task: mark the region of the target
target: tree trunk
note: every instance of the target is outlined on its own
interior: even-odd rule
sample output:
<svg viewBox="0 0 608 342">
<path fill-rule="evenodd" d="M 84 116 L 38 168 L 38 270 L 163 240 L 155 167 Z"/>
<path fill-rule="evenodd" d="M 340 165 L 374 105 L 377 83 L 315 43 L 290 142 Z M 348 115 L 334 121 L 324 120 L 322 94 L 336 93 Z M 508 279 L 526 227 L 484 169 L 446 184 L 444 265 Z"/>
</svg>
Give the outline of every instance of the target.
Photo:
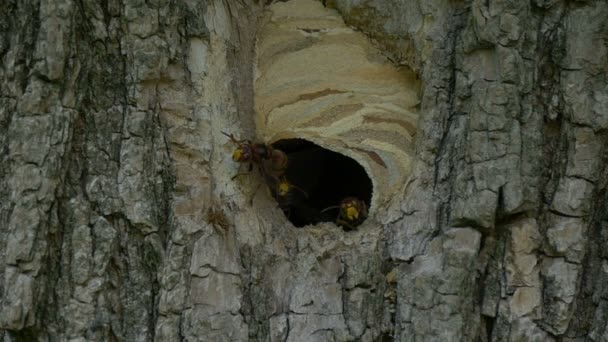
<svg viewBox="0 0 608 342">
<path fill-rule="evenodd" d="M 151 341 L 410 341 L 499 341 L 608 340 L 608 254 L 603 246 L 608 244 L 608 2 L 599 0 L 463 1 L 433 0 L 325 0 L 324 6 L 338 11 L 346 23 L 369 36 L 394 65 L 410 68 L 420 77 L 421 87 L 413 165 L 408 182 L 382 214 L 369 219 L 352 233 L 328 223 L 294 229 L 269 196 L 260 195 L 250 204 L 247 197 L 255 190 L 255 180 L 230 180 L 237 167 L 230 158 L 234 147 L 220 131 L 255 137 L 254 87 L 256 31 L 268 4 L 236 0 L 184 1 L 6 0 L 0 3 L 0 147 L 0 337 L 7 341 Z"/>
</svg>

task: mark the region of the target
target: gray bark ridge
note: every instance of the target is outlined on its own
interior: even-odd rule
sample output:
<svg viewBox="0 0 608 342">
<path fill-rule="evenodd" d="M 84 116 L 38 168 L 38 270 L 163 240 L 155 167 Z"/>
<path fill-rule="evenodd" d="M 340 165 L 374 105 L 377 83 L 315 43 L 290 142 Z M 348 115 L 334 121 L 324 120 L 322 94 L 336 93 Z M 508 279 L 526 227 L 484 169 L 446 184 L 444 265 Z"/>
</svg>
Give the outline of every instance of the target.
<svg viewBox="0 0 608 342">
<path fill-rule="evenodd" d="M 220 132 L 225 130 L 254 139 L 253 66 L 256 26 L 264 4 L 233 0 L 193 1 L 32 1 L 0 2 L 0 252 L 0 336 L 6 341 L 242 341 L 246 340 L 281 341 L 501 341 L 608 340 L 606 293 L 607 164 L 608 92 L 608 4 L 604 1 L 432 1 L 328 0 L 323 3 L 341 13 L 347 24 L 364 32 L 385 50 L 389 59 L 418 73 L 422 86 L 413 177 L 385 216 L 349 234 L 329 223 L 295 230 L 266 194 L 257 195 L 252 207 L 248 201 L 257 179 L 229 180 L 236 168 L 230 157 L 233 146 Z"/>
</svg>

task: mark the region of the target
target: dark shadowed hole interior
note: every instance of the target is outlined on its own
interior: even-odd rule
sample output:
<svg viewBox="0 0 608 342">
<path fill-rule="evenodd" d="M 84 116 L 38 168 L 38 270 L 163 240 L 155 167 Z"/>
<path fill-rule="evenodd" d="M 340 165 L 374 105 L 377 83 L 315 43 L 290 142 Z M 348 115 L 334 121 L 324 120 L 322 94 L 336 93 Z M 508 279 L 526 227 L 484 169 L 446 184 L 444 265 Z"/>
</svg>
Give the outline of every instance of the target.
<svg viewBox="0 0 608 342">
<path fill-rule="evenodd" d="M 373 188 L 371 180 L 362 166 L 353 159 L 344 155 L 321 147 L 309 141 L 301 139 L 287 139 L 278 141 L 272 144 L 273 147 L 281 150 L 287 154 L 289 162 L 286 176 L 289 182 L 302 189 L 307 193 L 308 197 L 304 196 L 298 191 L 294 191 L 288 202 L 281 207 L 289 220 L 297 227 L 323 222 L 335 222 L 339 211 L 337 208 L 322 212 L 326 208 L 339 205 L 340 201 L 346 197 L 356 197 L 366 202 L 369 209 Z"/>
</svg>

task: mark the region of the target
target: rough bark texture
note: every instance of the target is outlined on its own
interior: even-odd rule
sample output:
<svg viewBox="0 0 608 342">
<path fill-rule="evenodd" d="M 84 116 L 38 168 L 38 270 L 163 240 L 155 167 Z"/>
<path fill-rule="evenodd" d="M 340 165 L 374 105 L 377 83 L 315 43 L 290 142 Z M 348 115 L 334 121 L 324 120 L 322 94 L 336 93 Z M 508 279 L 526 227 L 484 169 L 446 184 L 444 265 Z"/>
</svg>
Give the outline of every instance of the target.
<svg viewBox="0 0 608 342">
<path fill-rule="evenodd" d="M 391 340 L 496 341 L 608 340 L 608 252 L 608 161 L 608 2 L 599 0 L 575 1 L 326 0 L 325 5 L 339 10 L 346 23 L 371 36 L 396 64 L 410 67 L 421 77 L 422 87 L 414 170 L 406 191 L 398 196 L 388 214 L 348 234 L 330 223 L 301 229 L 292 228 L 268 196 L 259 196 L 251 207 L 247 201 L 255 181 L 230 181 L 235 168 L 230 158 L 232 146 L 220 133 L 222 129 L 253 138 L 253 67 L 256 26 L 264 5 L 235 0 L 194 1 L 80 0 L 0 1 L 0 337 L 7 341 L 195 341 L 387 341 Z"/>
</svg>

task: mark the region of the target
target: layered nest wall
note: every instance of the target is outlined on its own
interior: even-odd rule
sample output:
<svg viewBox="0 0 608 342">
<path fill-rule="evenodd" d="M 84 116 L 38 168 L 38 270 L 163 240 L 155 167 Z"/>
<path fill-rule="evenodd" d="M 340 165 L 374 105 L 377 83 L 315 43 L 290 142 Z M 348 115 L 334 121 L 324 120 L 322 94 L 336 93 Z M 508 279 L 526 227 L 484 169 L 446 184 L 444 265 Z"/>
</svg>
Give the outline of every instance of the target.
<svg viewBox="0 0 608 342">
<path fill-rule="evenodd" d="M 307 205 L 317 209 L 337 205 L 344 196 L 356 196 L 368 204 L 371 215 L 378 208 L 386 205 L 395 194 L 403 190 L 411 170 L 419 97 L 420 82 L 411 70 L 397 67 L 387 60 L 368 37 L 346 26 L 338 12 L 324 7 L 321 2 L 310 0 L 292 0 L 287 2 L 278 2 L 268 7 L 258 29 L 255 86 L 255 104 L 257 135 L 267 143 L 272 143 L 289 154 L 290 166 L 286 175 L 290 182 L 307 191 Z M 297 209 L 290 208 L 288 216 L 296 226 L 313 223 L 318 219 L 308 218 Z M 329 211 L 323 212 L 330 216 L 337 213 Z"/>
</svg>

